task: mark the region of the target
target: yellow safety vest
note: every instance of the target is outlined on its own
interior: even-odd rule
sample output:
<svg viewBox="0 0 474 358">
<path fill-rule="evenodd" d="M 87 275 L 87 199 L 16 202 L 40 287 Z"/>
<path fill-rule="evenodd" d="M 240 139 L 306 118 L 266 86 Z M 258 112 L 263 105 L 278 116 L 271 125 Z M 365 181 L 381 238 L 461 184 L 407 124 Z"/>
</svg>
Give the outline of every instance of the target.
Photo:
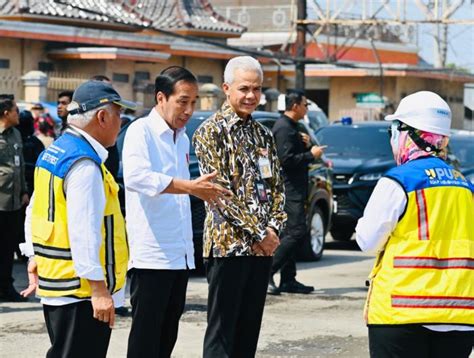
<svg viewBox="0 0 474 358">
<path fill-rule="evenodd" d="M 77 276 L 72 259 L 68 234 L 66 198 L 63 189 L 63 182 L 71 166 L 80 159 L 87 158 L 94 160 L 100 167 L 102 172 L 106 203 L 102 228 L 102 242 L 99 255 L 109 293 L 114 293 L 124 286 L 128 260 L 128 247 L 123 216 L 121 212 L 118 197 L 119 188 L 113 177 L 106 169 L 88 142 L 73 132 L 67 132 L 40 155 L 35 172 L 35 197 L 31 215 L 32 240 L 38 269 L 39 283 L 38 295 L 44 297 L 66 297 L 87 298 L 91 296 L 91 289 L 87 280 Z"/>
<path fill-rule="evenodd" d="M 365 310 L 365 317 L 369 325 L 405 324 L 451 324 L 474 325 L 474 210 L 472 189 L 463 176 L 439 159 L 431 158 L 413 161 L 389 171 L 387 177 L 394 179 L 403 186 L 407 194 L 407 205 L 405 213 L 392 233 L 383 252 L 379 254 L 370 276 L 371 282 Z"/>
</svg>

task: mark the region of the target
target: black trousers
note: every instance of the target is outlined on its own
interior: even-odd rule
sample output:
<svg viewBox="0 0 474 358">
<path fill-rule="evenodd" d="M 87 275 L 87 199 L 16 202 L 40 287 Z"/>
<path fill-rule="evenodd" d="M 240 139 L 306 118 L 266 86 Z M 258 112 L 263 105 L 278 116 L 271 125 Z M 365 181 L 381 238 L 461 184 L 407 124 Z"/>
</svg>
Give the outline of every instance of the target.
<svg viewBox="0 0 474 358">
<path fill-rule="evenodd" d="M 305 205 L 304 200 L 294 200 L 288 199 L 285 204 L 285 211 L 288 217 L 287 219 L 286 226 L 281 235 L 280 245 L 277 249 L 274 255 L 271 271 L 272 276 L 280 270 L 281 279 L 279 284 L 294 281 L 295 280 L 296 274 L 296 270 L 295 255 L 297 250 L 303 243 L 308 233 L 305 210 Z"/>
<path fill-rule="evenodd" d="M 0 242 L 1 246 L 0 253 L 0 290 L 4 291 L 12 287 L 13 281 L 12 273 L 14 252 L 18 244 L 18 240 L 22 223 L 21 222 L 21 213 L 19 209 L 14 211 L 0 211 L 0 229 L 1 227 Z"/>
<path fill-rule="evenodd" d="M 81 301 L 81 302 L 60 306 L 53 306 L 43 305 L 44 316 L 50 340 L 52 345 L 45 356 L 48 358 L 81 358 L 85 357 L 96 358 L 102 358 L 106 357 L 108 347 L 111 333 L 108 323 L 101 322 L 93 318 L 93 309 L 90 301 Z"/>
<path fill-rule="evenodd" d="M 430 330 L 420 325 L 404 325 L 400 326 L 373 326 L 369 327 L 369 339 L 370 357 L 376 358 L 468 358 L 472 350 L 474 343 L 474 331 L 460 331 L 438 332 Z"/>
<path fill-rule="evenodd" d="M 133 269 L 129 271 L 130 277 L 130 287 L 132 311 L 132 324 L 129 337 L 127 357 L 131 358 L 146 357 L 170 357 L 176 341 L 178 333 L 179 320 L 184 310 L 189 272 L 188 270 L 165 270 L 143 269 Z"/>
<path fill-rule="evenodd" d="M 206 261 L 207 278 L 209 286 L 207 319 L 208 323 L 204 340 L 204 358 L 247 358 L 254 357 L 257 347 L 265 301 L 272 257 L 232 257 L 230 258 L 211 258 Z"/>
</svg>

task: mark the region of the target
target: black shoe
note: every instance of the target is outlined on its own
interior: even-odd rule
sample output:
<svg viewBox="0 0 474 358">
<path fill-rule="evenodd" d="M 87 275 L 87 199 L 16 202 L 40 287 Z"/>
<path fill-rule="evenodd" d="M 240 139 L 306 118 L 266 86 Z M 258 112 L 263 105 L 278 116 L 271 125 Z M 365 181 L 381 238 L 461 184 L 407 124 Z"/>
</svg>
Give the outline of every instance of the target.
<svg viewBox="0 0 474 358">
<path fill-rule="evenodd" d="M 272 295 L 280 295 L 280 290 L 275 284 L 273 278 L 270 278 L 267 290 L 267 294 Z"/>
<path fill-rule="evenodd" d="M 116 307 L 115 309 L 115 313 L 120 316 L 123 317 L 129 317 L 131 315 L 129 309 L 126 307 L 122 306 L 120 307 Z"/>
<path fill-rule="evenodd" d="M 21 296 L 12 286 L 11 288 L 4 290 L 0 290 L 0 302 L 27 302 L 28 298 Z"/>
<path fill-rule="evenodd" d="M 314 291 L 314 287 L 312 286 L 307 286 L 295 280 L 293 281 L 286 282 L 281 284 L 279 288 L 280 292 L 294 293 L 301 294 L 308 294 Z"/>
</svg>

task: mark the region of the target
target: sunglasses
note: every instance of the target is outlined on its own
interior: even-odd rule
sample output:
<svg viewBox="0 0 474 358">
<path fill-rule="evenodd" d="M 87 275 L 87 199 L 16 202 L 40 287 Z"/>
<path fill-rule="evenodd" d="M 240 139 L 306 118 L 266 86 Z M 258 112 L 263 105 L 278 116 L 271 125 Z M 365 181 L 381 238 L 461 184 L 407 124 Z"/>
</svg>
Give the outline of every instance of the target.
<svg viewBox="0 0 474 358">
<path fill-rule="evenodd" d="M 403 123 L 397 120 L 394 120 L 391 125 L 392 126 L 389 126 L 387 130 L 389 138 L 392 138 L 392 134 L 394 129 L 395 129 L 399 131 L 408 131 L 410 128 Z"/>
</svg>

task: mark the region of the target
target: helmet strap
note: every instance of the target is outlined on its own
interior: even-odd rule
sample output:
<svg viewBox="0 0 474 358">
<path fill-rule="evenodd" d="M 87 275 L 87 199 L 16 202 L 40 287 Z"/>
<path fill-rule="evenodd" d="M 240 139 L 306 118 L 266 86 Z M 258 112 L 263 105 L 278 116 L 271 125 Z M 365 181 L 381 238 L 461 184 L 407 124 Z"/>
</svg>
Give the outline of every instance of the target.
<svg viewBox="0 0 474 358">
<path fill-rule="evenodd" d="M 415 129 L 411 128 L 408 130 L 408 134 L 415 144 L 421 149 L 429 153 L 434 153 L 438 154 L 442 151 L 438 148 L 437 148 L 423 139 L 419 134 L 417 134 Z"/>
</svg>

